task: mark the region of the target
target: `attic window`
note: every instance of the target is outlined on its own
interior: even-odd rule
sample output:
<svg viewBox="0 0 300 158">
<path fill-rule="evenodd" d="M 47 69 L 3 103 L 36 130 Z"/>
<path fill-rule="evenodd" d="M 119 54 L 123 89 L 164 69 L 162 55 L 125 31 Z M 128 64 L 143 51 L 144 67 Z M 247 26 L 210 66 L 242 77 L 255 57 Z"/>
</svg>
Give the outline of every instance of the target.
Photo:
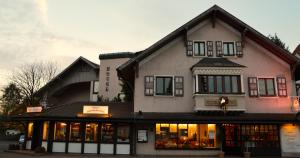
<svg viewBox="0 0 300 158">
<path fill-rule="evenodd" d="M 223 55 L 226 56 L 234 56 L 234 42 L 223 42 Z"/>
</svg>

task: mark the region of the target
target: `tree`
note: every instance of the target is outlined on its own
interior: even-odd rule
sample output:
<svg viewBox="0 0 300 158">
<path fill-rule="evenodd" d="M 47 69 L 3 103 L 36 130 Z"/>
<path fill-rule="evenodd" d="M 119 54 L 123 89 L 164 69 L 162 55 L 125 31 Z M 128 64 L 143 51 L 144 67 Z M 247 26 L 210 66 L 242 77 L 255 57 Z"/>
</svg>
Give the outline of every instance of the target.
<svg viewBox="0 0 300 158">
<path fill-rule="evenodd" d="M 121 86 L 121 92 L 125 95 L 124 100 L 126 102 L 132 102 L 133 100 L 133 89 L 130 85 L 130 83 L 125 81 L 124 79 L 120 84 Z"/>
<path fill-rule="evenodd" d="M 278 46 L 287 51 L 290 51 L 288 46 L 278 37 L 276 33 L 275 34 L 274 36 L 270 35 L 268 37 L 274 44 Z"/>
<path fill-rule="evenodd" d="M 17 108 L 18 108 L 21 103 L 22 100 L 21 91 L 14 83 L 10 83 L 8 86 L 4 87 L 1 91 L 3 92 L 3 96 L 1 98 L 1 104 L 2 114 L 5 116 L 7 116 L 13 111 Z"/>
<path fill-rule="evenodd" d="M 44 62 L 40 62 L 38 63 L 34 63 L 26 64 L 21 67 L 20 67 L 14 72 L 12 77 L 11 79 L 14 84 L 20 89 L 20 92 L 23 97 L 23 105 L 28 106 L 28 105 L 33 106 L 38 105 L 41 98 L 36 94 L 37 91 L 48 82 L 56 75 L 58 69 L 56 64 L 55 64 L 51 62 L 42 63 Z"/>
</svg>

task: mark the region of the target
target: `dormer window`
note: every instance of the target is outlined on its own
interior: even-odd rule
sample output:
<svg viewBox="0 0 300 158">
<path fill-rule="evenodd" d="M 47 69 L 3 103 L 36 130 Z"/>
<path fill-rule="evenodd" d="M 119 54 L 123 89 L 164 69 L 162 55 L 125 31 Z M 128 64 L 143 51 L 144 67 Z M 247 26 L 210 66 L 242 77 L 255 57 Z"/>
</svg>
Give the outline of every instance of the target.
<svg viewBox="0 0 300 158">
<path fill-rule="evenodd" d="M 201 42 L 197 41 L 198 42 L 194 42 L 194 56 L 205 56 L 205 42 Z"/>
<path fill-rule="evenodd" d="M 234 42 L 223 42 L 223 55 L 226 56 L 234 56 L 235 52 L 234 54 Z"/>
</svg>

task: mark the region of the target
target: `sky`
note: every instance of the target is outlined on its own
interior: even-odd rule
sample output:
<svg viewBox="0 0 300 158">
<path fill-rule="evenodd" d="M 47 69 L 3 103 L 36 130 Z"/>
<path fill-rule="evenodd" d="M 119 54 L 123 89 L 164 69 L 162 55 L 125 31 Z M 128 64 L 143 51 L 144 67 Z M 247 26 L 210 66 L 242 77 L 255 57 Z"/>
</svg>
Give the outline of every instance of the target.
<svg viewBox="0 0 300 158">
<path fill-rule="evenodd" d="M 257 30 L 266 36 L 270 34 L 277 34 L 289 47 L 292 52 L 300 42 L 300 14 L 299 10 L 300 0 L 190 0 L 97 0 L 0 0 L 0 88 L 8 84 L 10 77 L 14 70 L 27 63 L 43 61 L 49 61 L 57 63 L 61 71 L 63 69 L 80 56 L 82 56 L 96 63 L 100 63 L 98 57 L 100 53 L 104 53 L 128 51 L 134 52 L 145 49 L 182 25 L 211 7 L 216 4 Z"/>
</svg>

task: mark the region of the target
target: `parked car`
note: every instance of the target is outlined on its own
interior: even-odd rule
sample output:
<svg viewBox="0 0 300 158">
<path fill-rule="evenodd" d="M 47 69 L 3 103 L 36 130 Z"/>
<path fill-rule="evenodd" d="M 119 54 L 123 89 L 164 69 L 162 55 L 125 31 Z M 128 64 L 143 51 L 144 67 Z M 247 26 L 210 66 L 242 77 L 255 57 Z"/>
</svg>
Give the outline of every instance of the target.
<svg viewBox="0 0 300 158">
<path fill-rule="evenodd" d="M 20 134 L 19 140 L 19 144 L 24 144 L 25 140 L 25 135 L 23 133 L 21 136 Z"/>
</svg>

